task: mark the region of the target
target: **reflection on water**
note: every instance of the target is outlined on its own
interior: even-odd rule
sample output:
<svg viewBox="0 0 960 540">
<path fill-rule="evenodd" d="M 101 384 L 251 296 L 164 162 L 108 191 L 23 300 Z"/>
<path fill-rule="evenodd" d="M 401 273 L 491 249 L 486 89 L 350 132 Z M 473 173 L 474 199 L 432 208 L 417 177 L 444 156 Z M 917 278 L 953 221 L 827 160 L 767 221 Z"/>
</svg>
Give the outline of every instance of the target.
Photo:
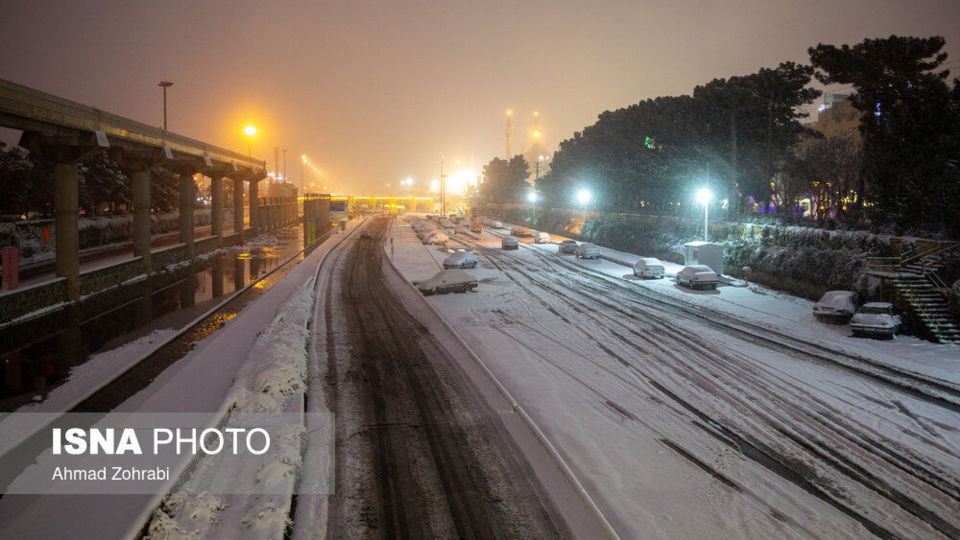
<svg viewBox="0 0 960 540">
<path fill-rule="evenodd" d="M 155 329 L 185 327 L 218 304 L 223 297 L 241 289 L 281 264 L 303 248 L 298 228 L 279 232 L 279 245 L 254 248 L 244 251 L 234 248 L 198 261 L 162 286 L 158 277 L 143 282 L 138 297 L 108 312 L 84 319 L 81 307 L 72 305 L 57 314 L 56 332 L 37 342 L 13 351 L 0 351 L 0 362 L 3 368 L 0 374 L 0 411 L 9 411 L 31 400 L 43 400 L 47 392 L 67 378 L 72 367 L 82 363 L 98 351 L 111 349 L 148 335 Z M 202 336 L 210 334 L 237 313 L 232 311 L 214 319 Z M 264 289 L 269 288 L 276 280 L 261 281 Z"/>
</svg>

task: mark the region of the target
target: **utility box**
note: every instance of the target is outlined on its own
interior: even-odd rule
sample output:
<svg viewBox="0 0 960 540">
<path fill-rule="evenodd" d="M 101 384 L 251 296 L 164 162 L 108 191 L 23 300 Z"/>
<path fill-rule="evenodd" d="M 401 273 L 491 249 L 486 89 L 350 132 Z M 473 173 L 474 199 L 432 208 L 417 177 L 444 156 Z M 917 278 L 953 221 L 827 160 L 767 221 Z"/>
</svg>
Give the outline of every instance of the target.
<svg viewBox="0 0 960 540">
<path fill-rule="evenodd" d="M 684 244 L 684 251 L 683 252 L 685 265 L 706 265 L 719 275 L 723 273 L 724 268 L 723 261 L 723 246 L 718 244 L 701 241 L 692 241 Z"/>
</svg>

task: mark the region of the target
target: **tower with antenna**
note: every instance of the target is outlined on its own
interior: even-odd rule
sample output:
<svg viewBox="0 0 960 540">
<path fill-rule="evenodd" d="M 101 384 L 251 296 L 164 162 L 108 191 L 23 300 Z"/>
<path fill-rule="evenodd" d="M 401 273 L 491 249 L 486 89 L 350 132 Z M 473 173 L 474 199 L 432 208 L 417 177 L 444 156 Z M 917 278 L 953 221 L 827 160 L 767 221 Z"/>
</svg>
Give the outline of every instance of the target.
<svg viewBox="0 0 960 540">
<path fill-rule="evenodd" d="M 512 137 L 513 133 L 512 118 L 512 110 L 507 109 L 506 114 L 506 159 L 509 161 L 512 156 L 511 147 Z"/>
</svg>

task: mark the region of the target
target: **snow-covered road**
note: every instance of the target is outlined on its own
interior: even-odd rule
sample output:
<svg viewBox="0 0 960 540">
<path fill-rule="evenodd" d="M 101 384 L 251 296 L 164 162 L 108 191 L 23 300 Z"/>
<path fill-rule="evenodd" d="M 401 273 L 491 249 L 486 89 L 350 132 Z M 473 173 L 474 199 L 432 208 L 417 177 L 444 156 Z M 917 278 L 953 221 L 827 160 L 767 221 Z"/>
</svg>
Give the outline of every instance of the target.
<svg viewBox="0 0 960 540">
<path fill-rule="evenodd" d="M 557 255 L 555 246 L 522 245 L 520 251 L 500 251 L 498 235 L 487 233 L 487 240 L 462 237 L 460 247 L 478 252 L 482 261 L 474 273 L 482 283 L 475 294 L 441 296 L 429 299 L 533 416 L 568 461 L 619 532 L 626 537 L 814 537 L 862 536 L 868 531 L 878 536 L 931 537 L 960 535 L 960 422 L 957 406 L 902 386 L 910 384 L 956 402 L 957 377 L 946 369 L 958 355 L 956 349 L 902 338 L 890 344 L 847 339 L 839 329 L 800 319 L 803 303 L 760 288 L 723 287 L 717 292 L 690 293 L 664 281 L 638 283 L 623 277 L 629 269 L 608 261 L 578 261 Z M 409 226 L 395 228 L 396 264 L 410 280 L 430 277 L 448 250 L 420 245 Z M 912 360 L 902 362 L 883 348 L 916 351 Z"/>
</svg>

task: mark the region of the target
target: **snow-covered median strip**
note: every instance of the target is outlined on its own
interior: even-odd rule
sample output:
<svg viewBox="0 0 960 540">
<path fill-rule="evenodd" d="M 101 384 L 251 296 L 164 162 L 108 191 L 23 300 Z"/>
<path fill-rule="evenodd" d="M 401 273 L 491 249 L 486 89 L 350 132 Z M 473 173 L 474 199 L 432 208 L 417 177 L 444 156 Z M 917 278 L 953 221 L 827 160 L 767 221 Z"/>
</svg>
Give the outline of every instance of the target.
<svg viewBox="0 0 960 540">
<path fill-rule="evenodd" d="M 287 429 L 273 441 L 267 460 L 259 459 L 240 469 L 223 470 L 214 458 L 200 457 L 187 478 L 182 478 L 177 491 L 168 495 L 155 511 L 146 538 L 212 537 L 284 538 L 295 482 L 301 466 L 301 448 L 304 432 L 301 424 Z M 243 415 L 247 413 L 288 413 L 302 411 L 306 383 L 308 327 L 314 300 L 314 280 L 310 279 L 294 293 L 271 323 L 261 331 L 235 379 L 225 404 L 227 424 L 233 415 Z M 218 492 L 230 492 L 229 486 L 241 483 L 270 486 L 272 492 L 280 485 L 284 495 L 211 495 L 205 491 L 216 485 Z"/>
</svg>

